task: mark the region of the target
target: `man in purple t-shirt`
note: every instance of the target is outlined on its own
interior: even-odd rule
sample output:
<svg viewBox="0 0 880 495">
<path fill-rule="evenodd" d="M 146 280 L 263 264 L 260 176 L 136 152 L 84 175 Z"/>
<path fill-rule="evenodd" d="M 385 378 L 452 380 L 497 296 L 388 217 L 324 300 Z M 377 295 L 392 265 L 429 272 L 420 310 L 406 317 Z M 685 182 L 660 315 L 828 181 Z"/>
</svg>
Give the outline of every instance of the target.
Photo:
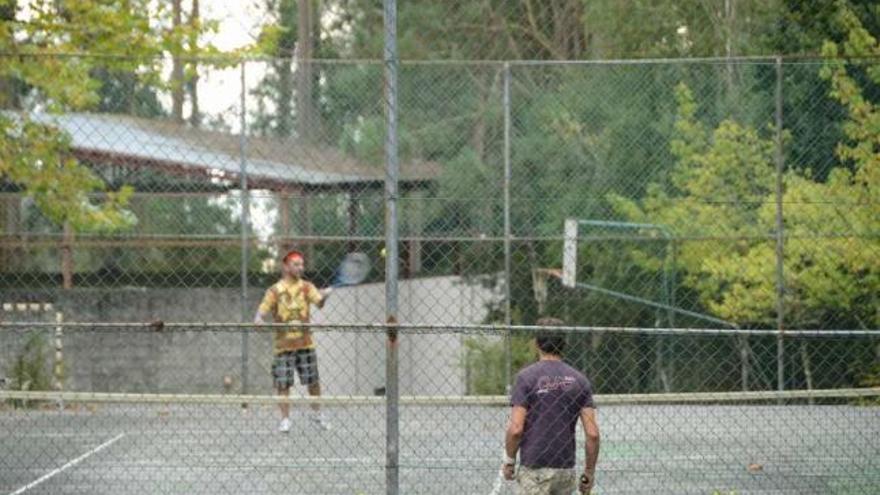
<svg viewBox="0 0 880 495">
<path fill-rule="evenodd" d="M 502 470 L 506 479 L 514 479 L 517 452 L 520 451 L 520 468 L 516 477 L 521 494 L 570 494 L 576 485 L 575 460 L 575 427 L 579 417 L 582 423 L 586 442 L 585 464 L 579 487 L 581 493 L 588 494 L 592 489 L 599 450 L 599 433 L 593 401 L 591 384 L 583 374 L 562 361 L 566 337 L 558 332 L 542 331 L 534 338 L 540 357 L 539 361 L 521 370 L 517 375 L 511 397 L 512 408 L 505 441 L 505 457 Z M 561 320 L 546 318 L 536 322 L 544 326 L 562 324 Z"/>
</svg>

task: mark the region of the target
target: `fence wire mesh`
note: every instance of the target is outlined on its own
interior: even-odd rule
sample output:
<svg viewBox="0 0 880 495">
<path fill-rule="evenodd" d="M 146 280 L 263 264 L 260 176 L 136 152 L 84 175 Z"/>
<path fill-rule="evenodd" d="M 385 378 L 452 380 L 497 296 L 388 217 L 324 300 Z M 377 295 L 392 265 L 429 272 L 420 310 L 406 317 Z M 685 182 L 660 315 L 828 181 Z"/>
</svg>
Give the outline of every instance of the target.
<svg viewBox="0 0 880 495">
<path fill-rule="evenodd" d="M 880 326 L 880 238 L 876 138 L 876 60 L 712 59 L 674 62 L 566 63 L 536 62 L 402 63 L 400 73 L 400 296 L 401 492 L 490 492 L 495 483 L 507 410 L 505 394 L 517 370 L 534 359 L 527 341 L 534 331 L 515 328 L 549 314 L 592 332 L 570 337 L 569 362 L 588 375 L 598 394 L 604 445 L 596 492 L 710 492 L 714 490 L 869 493 L 877 486 L 876 407 L 880 350 L 874 333 Z M 34 492 L 280 492 L 295 484 L 302 493 L 375 493 L 383 488 L 384 334 L 369 325 L 384 322 L 384 130 L 382 65 L 371 61 L 201 60 L 182 115 L 176 114 L 174 89 L 138 76 L 130 67 L 172 65 L 170 60 L 126 60 L 127 73 L 114 58 L 58 57 L 31 58 L 42 67 L 89 66 L 101 97 L 83 108 L 53 105 L 55 96 L 3 79 L 0 215 L 0 320 L 51 323 L 31 328 L 4 325 L 0 375 L 5 376 L 0 492 L 13 492 L 59 469 Z M 371 267 L 363 284 L 337 289 L 313 319 L 315 325 L 348 325 L 317 335 L 330 433 L 309 430 L 304 406 L 289 439 L 277 435 L 270 332 L 245 332 L 196 322 L 250 323 L 266 289 L 279 279 L 279 257 L 292 248 L 304 252 L 307 277 L 320 288 L 331 284 L 346 253 L 365 253 Z M 848 74 L 864 98 L 853 108 L 840 96 L 841 74 Z M 157 319 L 182 324 L 159 334 L 136 324 Z M 111 191 L 130 188 L 130 197 L 113 208 L 101 183 Z M 35 183 L 28 170 L 57 171 L 53 181 Z M 565 221 L 577 224 L 572 251 L 566 248 Z M 66 326 L 65 322 L 122 322 L 103 327 Z M 85 175 L 92 195 L 63 187 L 82 184 Z M 439 397 L 438 403 L 405 402 L 421 396 Z M 484 15 L 456 3 L 461 16 Z M 22 58 L 4 56 L 0 62 L 19 67 Z M 575 271 L 562 270 L 567 251 Z M 489 59 L 501 47 L 485 43 Z"/>
<path fill-rule="evenodd" d="M 819 52 L 823 36 L 841 35 L 830 26 L 835 9 L 831 1 L 808 4 L 784 1 L 732 0 L 717 3 L 694 0 L 668 0 L 619 2 L 612 0 L 557 0 L 551 3 L 532 0 L 491 0 L 485 1 L 451 0 L 440 3 L 427 0 L 397 2 L 400 57 L 411 60 L 572 60 L 662 57 L 711 57 L 769 55 L 778 53 L 811 55 Z M 383 23 L 381 5 L 371 0 L 286 0 L 254 3 L 238 7 L 226 5 L 214 6 L 203 0 L 203 16 L 223 19 L 225 31 L 241 32 L 248 41 L 265 43 L 276 50 L 273 54 L 289 54 L 308 40 L 309 49 L 320 59 L 381 58 Z M 847 4 L 860 15 L 869 29 L 875 28 L 870 2 L 852 1 Z M 266 43 L 268 35 L 276 34 L 268 26 L 287 28 L 285 41 L 275 44 Z M 303 29 L 299 21 L 305 17 L 312 28 Z"/>
<path fill-rule="evenodd" d="M 384 491 L 384 331 L 380 326 L 315 325 L 323 396 L 310 398 L 301 386 L 288 399 L 272 394 L 271 329 L 229 324 L 108 324 L 6 323 L 2 332 L 4 360 L 17 356 L 15 368 L 1 391 L 0 484 L 4 493 L 218 493 L 255 492 L 377 493 Z M 868 332 L 796 332 L 786 337 L 794 370 L 786 392 L 775 392 L 774 367 L 760 368 L 775 356 L 775 334 L 768 332 L 598 327 L 565 329 L 569 348 L 564 357 L 593 380 L 602 434 L 602 458 L 596 489 L 600 493 L 704 493 L 708 491 L 795 491 L 833 493 L 870 493 L 878 484 L 878 391 L 869 371 L 877 366 L 878 335 Z M 400 489 L 407 493 L 492 493 L 496 483 L 505 494 L 513 488 L 498 479 L 500 444 L 509 413 L 503 373 L 503 346 L 498 327 L 423 325 L 400 328 Z M 243 332 L 251 339 L 252 394 L 242 395 L 238 340 Z M 541 327 L 513 327 L 517 364 L 534 361 L 534 352 L 523 345 Z M 63 359 L 64 391 L 22 387 L 23 380 L 47 382 L 57 359 Z M 291 433 L 278 434 L 278 403 L 293 402 Z M 308 405 L 319 405 L 330 429 L 317 428 Z M 63 356 L 50 352 L 59 325 L 63 330 Z M 745 364 L 754 376 L 746 393 L 742 381 Z M 748 364 L 740 360 L 743 344 L 749 344 Z M 578 438 L 578 464 L 582 464 L 583 440 Z M 664 352 L 678 361 L 663 361 Z"/>
</svg>

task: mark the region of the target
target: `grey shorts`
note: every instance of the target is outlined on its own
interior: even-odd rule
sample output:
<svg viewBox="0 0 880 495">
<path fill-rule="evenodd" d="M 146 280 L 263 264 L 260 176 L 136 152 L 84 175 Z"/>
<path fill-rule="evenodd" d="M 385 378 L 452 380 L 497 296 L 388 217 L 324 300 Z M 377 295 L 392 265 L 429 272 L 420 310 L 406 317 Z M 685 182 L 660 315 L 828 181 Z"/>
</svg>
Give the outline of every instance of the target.
<svg viewBox="0 0 880 495">
<path fill-rule="evenodd" d="M 311 385 L 319 382 L 319 377 L 317 363 L 317 358 L 315 349 L 300 349 L 300 350 L 284 352 L 275 356 L 272 365 L 272 370 L 273 382 L 277 388 L 288 388 L 295 384 L 295 373 L 299 373 L 300 383 L 303 385 Z"/>
<path fill-rule="evenodd" d="M 520 466 L 518 470 L 516 478 L 518 485 L 517 493 L 523 495 L 570 495 L 577 487 L 577 483 L 576 474 L 574 469 L 537 468 L 532 468 Z"/>
</svg>

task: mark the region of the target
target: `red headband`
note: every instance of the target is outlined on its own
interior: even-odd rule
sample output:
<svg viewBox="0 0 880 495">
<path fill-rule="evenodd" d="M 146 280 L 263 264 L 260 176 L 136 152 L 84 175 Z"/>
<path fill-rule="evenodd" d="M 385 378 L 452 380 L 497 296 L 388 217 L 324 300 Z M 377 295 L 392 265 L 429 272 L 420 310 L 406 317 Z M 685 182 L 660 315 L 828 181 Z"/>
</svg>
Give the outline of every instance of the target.
<svg viewBox="0 0 880 495">
<path fill-rule="evenodd" d="M 283 258 L 282 261 L 285 263 L 293 259 L 298 258 L 301 260 L 304 260 L 304 257 L 302 253 L 298 251 L 294 250 L 291 250 L 293 251 L 289 251 Z"/>
</svg>

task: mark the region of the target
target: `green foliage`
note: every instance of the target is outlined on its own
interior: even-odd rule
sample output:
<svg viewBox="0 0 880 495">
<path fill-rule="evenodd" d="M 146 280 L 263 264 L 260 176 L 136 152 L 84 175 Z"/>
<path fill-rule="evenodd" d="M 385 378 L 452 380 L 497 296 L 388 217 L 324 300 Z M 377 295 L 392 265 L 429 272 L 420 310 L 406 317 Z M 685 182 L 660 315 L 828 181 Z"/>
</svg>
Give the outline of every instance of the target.
<svg viewBox="0 0 880 495">
<path fill-rule="evenodd" d="M 633 221 L 659 223 L 669 226 L 677 237 L 692 239 L 709 236 L 724 236 L 724 241 L 697 240 L 680 242 L 678 269 L 685 273 L 684 284 L 698 292 L 702 303 L 717 316 L 744 324 L 770 325 L 775 315 L 775 241 L 765 234 L 775 231 L 774 140 L 733 120 L 724 120 L 712 131 L 697 120 L 697 106 L 690 90 L 680 85 L 677 95 L 679 109 L 671 149 L 677 160 L 667 183 L 652 183 L 644 200 L 634 201 L 613 194 L 610 198 L 618 212 Z M 843 127 L 847 139 L 836 148 L 841 164 L 822 183 L 811 178 L 808 171 L 791 170 L 784 176 L 784 198 L 785 230 L 789 238 L 783 255 L 788 324 L 797 326 L 850 325 L 869 327 L 880 323 L 877 295 L 880 290 L 880 243 L 875 237 L 880 228 L 880 210 L 873 199 L 880 195 L 880 113 L 873 102 L 863 96 L 862 88 L 839 59 L 829 60 L 821 74 L 832 82 L 831 96 L 847 108 L 849 119 Z M 860 25 L 856 16 L 842 8 L 839 20 L 851 30 L 843 49 L 846 56 L 880 55 L 876 40 Z M 863 71 L 875 84 L 880 83 L 880 70 L 869 64 Z M 829 42 L 825 47 L 825 55 L 838 56 L 838 45 Z M 647 257 L 636 255 L 636 260 L 647 265 Z"/>
<path fill-rule="evenodd" d="M 108 82 L 128 77 L 130 89 L 146 84 L 162 88 L 162 54 L 193 55 L 215 52 L 212 47 L 197 47 L 195 41 L 200 34 L 215 29 L 217 24 L 206 22 L 166 29 L 170 14 L 167 4 L 140 0 L 121 2 L 102 0 L 84 0 L 60 3 L 49 0 L 30 1 L 27 21 L 19 18 L 15 2 L 4 1 L 4 14 L 0 19 L 0 90 L 0 108 L 14 110 L 0 115 L 0 176 L 23 186 L 48 218 L 57 223 L 69 222 L 76 231 L 101 231 L 121 229 L 131 226 L 135 219 L 125 208 L 131 192 L 127 187 L 110 194 L 99 179 L 69 154 L 69 140 L 50 124 L 32 118 L 33 111 L 65 112 L 101 107 L 117 108 L 113 98 L 102 92 Z M 90 193 L 102 193 L 96 200 Z"/>
<path fill-rule="evenodd" d="M 838 239 L 826 241 L 830 252 L 822 260 L 813 260 L 812 274 L 830 274 L 854 285 L 847 287 L 840 302 L 845 310 L 854 311 L 857 323 L 862 327 L 880 324 L 880 257 L 880 241 L 876 240 L 880 228 L 880 205 L 876 200 L 880 195 L 880 107 L 870 96 L 880 84 L 880 65 L 875 62 L 848 68 L 840 59 L 829 59 L 820 75 L 831 82 L 831 96 L 845 108 L 849 118 L 842 127 L 846 139 L 838 145 L 836 152 L 841 162 L 848 166 L 837 169 L 829 178 L 824 191 L 805 191 L 823 195 L 826 202 L 833 197 L 831 210 L 824 221 L 827 229 L 850 230 L 860 234 L 853 239 Z M 848 33 L 842 47 L 830 41 L 823 46 L 823 54 L 830 56 L 839 54 L 855 58 L 880 57 L 880 43 L 863 25 L 859 17 L 841 1 L 836 23 Z M 880 7 L 874 5 L 874 12 L 880 15 Z M 864 306 L 868 311 L 858 309 Z"/>
<path fill-rule="evenodd" d="M 552 2 L 533 0 L 490 0 L 478 2 L 437 2 L 429 0 L 413 0 L 398 3 L 399 51 L 403 59 L 500 60 L 568 60 L 687 56 L 725 56 L 729 46 L 733 55 L 766 54 L 787 4 L 782 0 L 737 0 L 733 12 L 725 12 L 723 3 L 694 0 L 633 0 L 625 2 L 614 0 L 556 0 Z M 329 32 L 349 34 L 329 40 L 339 44 L 338 52 L 348 57 L 378 59 L 382 53 L 382 12 L 373 0 L 336 0 L 324 3 L 345 14 L 337 17 Z"/>
<path fill-rule="evenodd" d="M 838 19 L 842 8 L 856 17 L 861 25 L 870 32 L 880 32 L 880 7 L 875 0 L 813 0 L 809 2 L 798 0 L 782 0 L 783 8 L 778 28 L 771 40 L 771 46 L 779 53 L 818 53 L 826 41 L 839 42 L 848 36 L 848 28 L 840 23 Z"/>
<path fill-rule="evenodd" d="M 653 184 L 641 203 L 616 196 L 611 198 L 619 212 L 632 221 L 659 223 L 669 226 L 677 237 L 692 238 L 723 235 L 722 241 L 698 240 L 680 242 L 677 268 L 685 273 L 684 284 L 697 291 L 703 304 L 719 317 L 744 324 L 771 324 L 775 314 L 775 242 L 764 233 L 775 231 L 775 220 L 773 140 L 728 119 L 711 132 L 695 119 L 696 107 L 690 91 L 681 85 L 678 92 L 679 110 L 676 126 L 677 137 L 670 144 L 677 161 L 667 184 Z M 874 269 L 880 246 L 867 234 L 877 229 L 869 224 L 875 216 L 861 208 L 847 209 L 853 198 L 867 198 L 870 180 L 855 181 L 847 170 L 841 167 L 831 175 L 826 183 L 819 183 L 793 170 L 786 174 L 783 204 L 799 206 L 785 209 L 786 233 L 794 239 L 785 246 L 784 267 L 789 325 L 820 326 L 835 314 L 849 314 L 864 325 L 876 317 L 871 309 L 860 310 L 856 301 L 868 301 L 879 287 Z M 800 236 L 812 237 L 826 235 L 809 242 L 798 241 Z M 851 235 L 835 239 L 843 231 Z M 647 258 L 636 256 L 645 265 Z"/>
<path fill-rule="evenodd" d="M 732 12 L 725 12 L 724 2 L 704 2 L 700 0 L 638 0 L 623 2 L 611 0 L 586 1 L 584 22 L 593 40 L 593 55 L 598 58 L 689 57 L 701 56 L 726 56 L 728 47 L 733 55 L 748 55 L 767 53 L 767 43 L 778 29 L 778 19 L 784 12 L 782 0 L 741 0 L 729 3 L 734 7 Z"/>
<path fill-rule="evenodd" d="M 504 338 L 479 336 L 467 338 L 464 343 L 466 350 L 466 364 L 470 377 L 468 390 L 470 394 L 479 395 L 501 395 L 506 393 L 506 347 Z M 514 375 L 519 370 L 537 359 L 537 353 L 534 348 L 532 339 L 526 336 L 511 336 L 510 341 L 511 371 Z"/>
<path fill-rule="evenodd" d="M 27 338 L 22 349 L 15 358 L 8 372 L 8 377 L 11 381 L 10 389 L 22 391 L 34 391 L 49 390 L 51 382 L 48 367 L 46 345 L 46 339 L 38 332 L 32 332 Z M 22 407 L 26 405 L 24 401 L 18 400 L 12 401 L 14 407 Z"/>
<path fill-rule="evenodd" d="M 0 133 L 3 137 L 0 149 L 0 177 L 6 177 L 16 183 L 24 184 L 40 209 L 51 220 L 59 224 L 67 222 L 77 231 L 108 231 L 132 225 L 135 221 L 132 214 L 124 209 L 132 192 L 130 188 L 126 187 L 117 192 L 106 192 L 102 181 L 88 169 L 80 165 L 69 153 L 69 139 L 54 127 L 27 119 L 14 119 L 0 114 Z M 97 192 L 106 193 L 99 203 L 88 195 Z"/>
<path fill-rule="evenodd" d="M 676 237 L 693 238 L 722 235 L 736 241 L 714 242 L 699 241 L 679 243 L 676 268 L 685 273 L 684 284 L 698 291 L 704 304 L 721 317 L 738 321 L 759 322 L 767 318 L 765 299 L 772 302 L 772 290 L 744 300 L 743 295 L 756 288 L 754 284 L 766 280 L 772 285 L 773 277 L 772 246 L 765 241 L 752 240 L 772 228 L 773 217 L 762 214 L 766 209 L 764 200 L 771 195 L 774 185 L 774 142 L 731 120 L 723 120 L 716 129 L 709 131 L 696 118 L 697 107 L 691 91 L 681 84 L 677 89 L 678 115 L 675 125 L 676 134 L 669 145 L 677 161 L 670 173 L 668 184 L 650 184 L 645 198 L 639 203 L 616 194 L 610 197 L 617 210 L 631 221 L 664 225 L 671 229 Z M 751 250 L 758 245 L 764 246 L 763 250 Z M 647 257 L 639 257 L 644 264 Z"/>
<path fill-rule="evenodd" d="M 880 387 L 880 363 L 877 363 L 860 375 L 858 385 L 864 387 Z M 859 403 L 865 405 L 880 405 L 880 398 L 876 397 L 871 398 L 863 398 L 859 400 Z"/>
<path fill-rule="evenodd" d="M 273 22 L 263 25 L 255 43 L 249 50 L 256 55 L 272 57 L 292 57 L 298 35 L 298 21 L 297 0 L 266 0 L 266 9 L 269 15 L 273 17 Z"/>
<path fill-rule="evenodd" d="M 842 127 L 847 118 L 845 107 L 833 103 L 828 96 L 827 84 L 820 75 L 815 63 L 802 64 L 787 64 L 784 68 L 784 113 L 788 128 L 795 129 L 791 143 L 786 146 L 786 161 L 789 166 L 803 169 L 810 167 L 809 174 L 817 180 L 824 181 L 837 164 L 835 146 L 845 138 Z M 772 53 L 792 54 L 797 53 L 820 54 L 825 41 L 841 44 L 849 35 L 847 27 L 839 21 L 841 9 L 846 9 L 850 14 L 855 16 L 864 28 L 875 35 L 880 32 L 880 10 L 875 0 L 816 0 L 808 2 L 797 0 L 783 0 L 784 8 L 778 30 L 771 40 Z M 860 64 L 857 60 L 850 60 L 851 68 Z"/>
</svg>

